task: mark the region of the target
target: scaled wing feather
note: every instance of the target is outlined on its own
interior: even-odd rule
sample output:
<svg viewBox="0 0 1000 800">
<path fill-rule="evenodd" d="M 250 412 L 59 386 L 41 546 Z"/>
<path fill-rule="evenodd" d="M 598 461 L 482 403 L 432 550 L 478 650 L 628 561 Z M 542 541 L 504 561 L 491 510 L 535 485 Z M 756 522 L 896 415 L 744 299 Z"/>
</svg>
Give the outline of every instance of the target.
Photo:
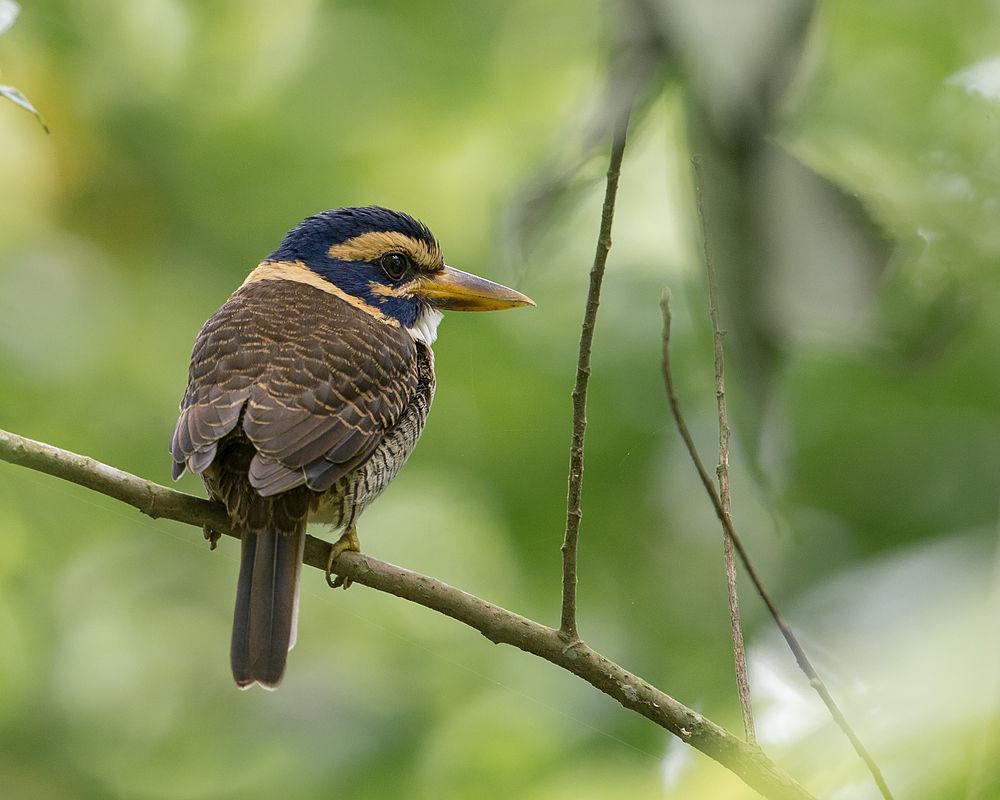
<svg viewBox="0 0 1000 800">
<path fill-rule="evenodd" d="M 303 484 L 322 492 L 369 456 L 415 395 L 418 384 L 415 345 L 407 332 L 380 321 L 336 297 L 311 286 L 289 281 L 262 281 L 242 287 L 206 324 L 197 339 L 182 410 L 171 445 L 176 476 L 186 468 L 199 473 L 211 465 L 218 441 L 238 427 L 258 451 L 249 465 L 249 482 L 263 496 L 277 495 Z"/>
</svg>

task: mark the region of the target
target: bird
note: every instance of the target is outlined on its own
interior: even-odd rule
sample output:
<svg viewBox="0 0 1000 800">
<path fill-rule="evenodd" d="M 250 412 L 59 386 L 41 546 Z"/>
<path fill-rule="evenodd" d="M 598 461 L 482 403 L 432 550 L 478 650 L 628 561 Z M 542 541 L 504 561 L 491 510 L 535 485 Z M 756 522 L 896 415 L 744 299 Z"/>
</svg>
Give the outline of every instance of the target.
<svg viewBox="0 0 1000 800">
<path fill-rule="evenodd" d="M 204 324 L 194 343 L 178 419 L 170 443 L 174 481 L 186 471 L 201 476 L 211 498 L 223 503 L 242 542 L 230 652 L 232 675 L 238 687 L 278 688 L 296 637 L 300 575 L 308 522 L 324 523 L 343 533 L 331 549 L 325 576 L 332 587 L 351 584 L 333 574 L 333 563 L 344 551 L 361 551 L 356 526 L 361 514 L 399 472 L 421 435 L 435 393 L 434 344 L 444 310 L 489 311 L 536 305 L 530 298 L 513 289 L 447 265 L 437 240 L 423 223 L 407 214 L 378 206 L 336 208 L 306 218 L 287 233 L 278 247 L 249 273 L 243 283 Z M 213 547 L 219 534 L 205 529 Z"/>
</svg>

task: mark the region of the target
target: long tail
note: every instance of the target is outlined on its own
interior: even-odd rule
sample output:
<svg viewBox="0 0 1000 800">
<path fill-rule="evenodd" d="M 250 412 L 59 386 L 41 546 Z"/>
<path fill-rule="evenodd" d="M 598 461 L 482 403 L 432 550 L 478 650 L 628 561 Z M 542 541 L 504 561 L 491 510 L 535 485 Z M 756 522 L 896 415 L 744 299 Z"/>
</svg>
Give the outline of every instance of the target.
<svg viewBox="0 0 1000 800">
<path fill-rule="evenodd" d="M 247 688 L 256 682 L 268 689 L 277 688 L 283 676 L 288 652 L 295 644 L 299 598 L 299 583 L 305 540 L 305 525 L 303 521 L 293 532 L 286 533 L 269 530 L 252 530 L 244 533 L 241 544 L 241 562 L 234 616 L 231 649 L 231 667 L 236 684 L 241 688 Z"/>
</svg>

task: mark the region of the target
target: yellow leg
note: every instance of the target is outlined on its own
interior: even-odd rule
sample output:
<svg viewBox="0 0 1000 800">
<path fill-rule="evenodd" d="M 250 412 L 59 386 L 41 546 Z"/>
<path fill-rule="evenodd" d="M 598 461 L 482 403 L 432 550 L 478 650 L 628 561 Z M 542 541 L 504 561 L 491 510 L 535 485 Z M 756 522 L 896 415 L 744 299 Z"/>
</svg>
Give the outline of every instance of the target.
<svg viewBox="0 0 1000 800">
<path fill-rule="evenodd" d="M 203 530 L 204 537 L 209 543 L 210 550 L 215 550 L 217 547 L 217 541 L 221 538 L 222 534 L 208 527 L 204 527 Z"/>
<path fill-rule="evenodd" d="M 334 577 L 332 571 L 333 564 L 340 555 L 346 551 L 360 552 L 360 545 L 355 526 L 351 525 L 345 533 L 332 545 L 326 568 L 326 579 L 329 586 L 334 589 L 343 586 L 346 590 L 353 582 L 350 578 L 346 579 L 341 576 Z"/>
</svg>

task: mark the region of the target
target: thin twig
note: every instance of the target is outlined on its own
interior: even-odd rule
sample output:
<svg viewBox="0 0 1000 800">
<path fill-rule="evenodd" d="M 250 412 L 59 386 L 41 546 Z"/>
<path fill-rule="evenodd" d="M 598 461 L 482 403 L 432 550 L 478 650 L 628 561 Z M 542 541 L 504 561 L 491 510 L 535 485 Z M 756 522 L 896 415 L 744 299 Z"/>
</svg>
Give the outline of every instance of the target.
<svg viewBox="0 0 1000 800">
<path fill-rule="evenodd" d="M 964 800 L 979 800 L 986 797 L 995 770 L 994 753 L 995 745 L 1000 736 L 1000 723 L 994 715 L 989 715 L 983 724 L 981 732 L 973 746 L 966 792 Z M 995 708 L 1000 697 L 1000 647 L 992 630 L 984 631 L 983 639 L 987 649 L 983 658 L 985 671 L 992 679 L 980 701 L 983 708 Z M 990 620 L 995 620 L 1000 614 L 1000 515 L 998 515 L 995 532 L 992 575 L 989 602 L 991 607 Z"/>
<path fill-rule="evenodd" d="M 576 616 L 577 584 L 577 550 L 582 513 L 581 502 L 584 465 L 584 445 L 587 423 L 586 410 L 592 345 L 601 289 L 607 260 L 611 245 L 611 233 L 619 176 L 625 147 L 629 113 L 627 108 L 614 129 L 601 221 L 581 331 L 576 379 L 572 394 L 573 422 L 568 480 L 567 513 L 564 541 L 561 548 L 563 577 L 560 632 L 571 642 L 579 639 Z"/>
<path fill-rule="evenodd" d="M 663 317 L 663 338 L 662 371 L 669 403 L 675 422 L 705 489 L 721 522 L 758 594 L 765 604 L 770 614 L 792 652 L 800 668 L 827 707 L 833 719 L 850 741 L 855 750 L 867 766 L 885 800 L 893 800 L 893 796 L 879 767 L 852 728 L 809 659 L 801 645 L 764 586 L 730 518 L 725 512 L 718 492 L 701 459 L 681 411 L 672 376 L 669 345 L 671 324 L 670 294 L 667 289 L 660 300 Z"/>
<path fill-rule="evenodd" d="M 694 155 L 692 159 L 697 211 L 701 223 L 703 251 L 708 287 L 709 313 L 713 331 L 715 382 L 719 424 L 719 461 L 716 469 L 723 514 L 732 521 L 729 476 L 730 429 L 728 419 L 725 387 L 723 331 L 721 327 L 716 274 L 710 250 L 707 212 L 704 208 L 700 157 Z M 734 548 L 731 539 L 724 532 L 723 539 L 724 556 L 736 680 L 746 738 L 751 744 L 757 741 L 753 715 L 744 639 L 740 613 Z"/>
<path fill-rule="evenodd" d="M 760 751 L 579 641 L 568 645 L 560 631 L 531 620 L 429 577 L 357 553 L 345 552 L 334 562 L 334 572 L 357 583 L 404 599 L 444 614 L 477 630 L 494 643 L 511 645 L 544 659 L 580 677 L 627 708 L 643 716 L 722 764 L 762 795 L 773 800 L 812 800 L 812 796 Z M 166 518 L 236 536 L 222 505 L 164 487 L 83 456 L 0 430 L 0 459 L 70 481 L 133 506 L 149 516 Z M 308 535 L 303 563 L 324 572 L 331 544 Z"/>
</svg>

